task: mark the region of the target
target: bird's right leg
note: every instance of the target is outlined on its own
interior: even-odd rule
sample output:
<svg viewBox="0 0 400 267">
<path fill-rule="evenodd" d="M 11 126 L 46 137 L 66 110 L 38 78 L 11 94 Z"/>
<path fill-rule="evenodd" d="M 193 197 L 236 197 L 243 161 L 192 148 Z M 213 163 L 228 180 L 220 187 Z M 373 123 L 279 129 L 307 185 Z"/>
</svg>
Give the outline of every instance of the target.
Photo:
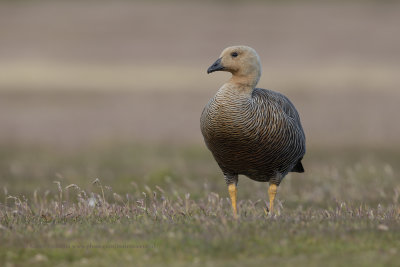
<svg viewBox="0 0 400 267">
<path fill-rule="evenodd" d="M 270 183 L 268 191 L 269 196 L 270 200 L 270 213 L 273 214 L 274 212 L 274 201 L 277 191 L 277 185 L 272 183 Z"/>
<path fill-rule="evenodd" d="M 236 175 L 224 174 L 226 182 L 228 186 L 228 191 L 230 196 L 233 212 L 234 217 L 237 218 L 237 191 L 238 175 Z"/>
</svg>

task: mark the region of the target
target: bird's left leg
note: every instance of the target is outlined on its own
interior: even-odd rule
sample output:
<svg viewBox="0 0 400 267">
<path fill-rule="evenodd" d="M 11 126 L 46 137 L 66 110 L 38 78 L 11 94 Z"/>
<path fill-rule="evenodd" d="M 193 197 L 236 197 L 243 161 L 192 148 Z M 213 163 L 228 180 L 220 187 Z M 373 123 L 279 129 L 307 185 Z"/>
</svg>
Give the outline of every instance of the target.
<svg viewBox="0 0 400 267">
<path fill-rule="evenodd" d="M 274 208 L 274 200 L 277 192 L 277 188 L 278 186 L 276 184 L 270 183 L 268 191 L 270 202 L 270 214 L 273 214 Z"/>
<path fill-rule="evenodd" d="M 237 191 L 238 175 L 234 175 L 224 174 L 226 182 L 228 186 L 228 191 L 230 196 L 233 212 L 234 217 L 237 218 Z"/>
</svg>

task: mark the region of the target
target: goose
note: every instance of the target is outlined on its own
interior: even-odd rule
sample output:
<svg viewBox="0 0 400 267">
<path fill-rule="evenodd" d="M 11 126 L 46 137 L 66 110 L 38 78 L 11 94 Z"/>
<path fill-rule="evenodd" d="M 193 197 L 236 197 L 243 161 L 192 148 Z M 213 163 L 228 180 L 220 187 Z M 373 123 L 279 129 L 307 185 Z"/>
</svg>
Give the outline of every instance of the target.
<svg viewBox="0 0 400 267">
<path fill-rule="evenodd" d="M 244 175 L 253 180 L 260 182 L 269 182 L 268 194 L 269 198 L 269 211 L 272 215 L 274 211 L 274 201 L 278 187 L 285 176 L 290 172 L 305 172 L 301 161 L 306 152 L 305 136 L 297 110 L 290 100 L 281 93 L 266 89 L 256 88 L 261 75 L 261 65 L 259 56 L 253 48 L 246 46 L 232 46 L 223 50 L 220 56 L 207 70 L 207 74 L 219 71 L 231 72 L 232 76 L 216 93 L 205 106 L 200 119 L 200 127 L 205 143 L 222 171 L 227 185 L 233 211 L 233 215 L 237 218 L 237 193 L 238 175 Z"/>
</svg>

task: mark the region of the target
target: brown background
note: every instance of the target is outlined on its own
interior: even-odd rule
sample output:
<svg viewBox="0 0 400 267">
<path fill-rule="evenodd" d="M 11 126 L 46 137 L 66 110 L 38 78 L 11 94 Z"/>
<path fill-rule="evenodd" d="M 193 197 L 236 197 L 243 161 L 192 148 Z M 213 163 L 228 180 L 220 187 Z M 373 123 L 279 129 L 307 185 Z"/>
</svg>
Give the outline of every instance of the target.
<svg viewBox="0 0 400 267">
<path fill-rule="evenodd" d="M 72 146 L 110 141 L 149 142 L 203 143 L 199 128 L 199 119 L 203 106 L 229 76 L 225 73 L 206 74 L 207 67 L 216 60 L 224 47 L 237 44 L 249 45 L 257 50 L 262 60 L 263 73 L 259 86 L 279 91 L 287 95 L 299 109 L 309 146 L 345 146 L 349 145 L 394 147 L 400 145 L 399 105 L 400 35 L 398 34 L 400 6 L 394 3 L 379 4 L 360 2 L 347 3 L 289 2 L 279 4 L 255 2 L 181 3 L 115 1 L 111 2 L 75 2 L 27 2 L 23 4 L 10 2 L 0 2 L 0 143 L 12 142 Z"/>
</svg>

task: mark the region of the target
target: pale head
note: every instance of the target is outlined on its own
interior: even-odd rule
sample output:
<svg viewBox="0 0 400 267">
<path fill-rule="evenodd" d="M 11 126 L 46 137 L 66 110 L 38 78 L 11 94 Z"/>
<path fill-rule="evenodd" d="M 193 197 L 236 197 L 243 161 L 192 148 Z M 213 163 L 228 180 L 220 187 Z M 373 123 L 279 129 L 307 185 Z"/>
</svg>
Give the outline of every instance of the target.
<svg viewBox="0 0 400 267">
<path fill-rule="evenodd" d="M 210 73 L 216 71 L 226 71 L 232 73 L 232 80 L 238 83 L 243 83 L 252 86 L 256 85 L 261 75 L 261 65 L 259 57 L 255 50 L 253 48 L 246 46 L 232 46 L 224 49 L 219 58 L 213 65 L 208 68 L 207 73 Z"/>
</svg>

